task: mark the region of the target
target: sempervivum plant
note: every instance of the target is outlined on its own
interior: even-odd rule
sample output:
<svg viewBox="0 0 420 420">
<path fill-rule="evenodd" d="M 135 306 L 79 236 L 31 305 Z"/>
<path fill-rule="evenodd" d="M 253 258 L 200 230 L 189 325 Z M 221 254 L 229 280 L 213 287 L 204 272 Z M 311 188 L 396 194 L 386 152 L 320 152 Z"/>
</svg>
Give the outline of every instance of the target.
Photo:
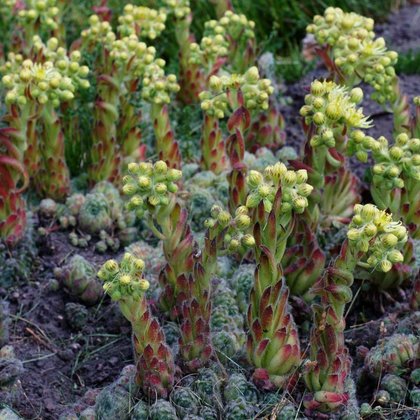
<svg viewBox="0 0 420 420">
<path fill-rule="evenodd" d="M 37 57 L 35 61 L 28 59 L 24 60 L 22 56 L 10 55 L 8 60 L 4 66 L 2 82 L 6 89 L 6 102 L 9 108 L 10 115 L 8 119 L 10 128 L 6 134 L 16 143 L 16 147 L 24 154 L 24 161 L 30 176 L 34 177 L 36 187 L 41 194 L 56 199 L 62 199 L 68 194 L 70 186 L 69 172 L 64 158 L 64 137 L 61 125 L 56 110 L 60 105 L 72 101 L 77 90 L 86 88 L 90 85 L 86 78 L 90 70 L 85 66 L 80 66 L 81 54 L 76 50 L 68 55 L 66 49 L 59 47 L 57 38 L 52 38 L 44 45 L 38 36 L 33 39 Z M 39 137 L 35 130 L 37 123 L 42 127 L 42 133 Z"/>
<path fill-rule="evenodd" d="M 315 16 L 312 24 L 307 27 L 307 31 L 313 34 L 320 47 L 320 54 L 340 82 L 344 82 L 348 86 L 354 86 L 362 80 L 372 85 L 375 90 L 374 99 L 383 104 L 388 100 L 393 100 L 394 88 L 396 81 L 396 75 L 394 67 L 398 56 L 396 52 L 387 50 L 384 38 L 375 38 L 373 19 L 364 17 L 354 13 L 345 13 L 339 8 L 328 7 L 325 11 L 323 16 Z"/>
<path fill-rule="evenodd" d="M 398 333 L 380 340 L 377 346 L 373 347 L 366 356 L 365 361 L 365 368 L 371 375 L 377 378 L 386 373 L 393 373 L 399 375 L 407 372 L 409 362 L 417 357 L 417 353 L 420 345 L 418 338 L 413 335 L 399 334 Z"/>
<path fill-rule="evenodd" d="M 336 219 L 342 220 L 351 216 L 352 207 L 360 201 L 357 182 L 354 175 L 347 168 L 344 154 L 354 154 L 366 162 L 367 152 L 355 150 L 351 146 L 355 143 L 368 142 L 371 138 L 364 135 L 361 129 L 370 127 L 370 123 L 363 113 L 362 109 L 356 106 L 363 98 L 363 93 L 360 88 L 348 89 L 333 82 L 315 80 L 311 85 L 311 91 L 305 98 L 305 105 L 301 108 L 300 113 L 304 120 L 304 127 L 307 137 L 303 162 L 294 162 L 295 167 L 302 167 L 308 170 L 310 182 L 316 189 L 316 193 L 311 196 L 311 218 L 316 224 L 319 211 L 321 214 L 321 222 L 327 225 Z"/>
<path fill-rule="evenodd" d="M 254 285 L 251 291 L 248 312 L 248 322 L 249 330 L 247 346 L 248 358 L 256 368 L 253 377 L 257 385 L 265 389 L 287 386 L 300 362 L 300 347 L 297 330 L 288 305 L 289 291 L 282 277 L 283 273 L 281 262 L 285 251 L 287 240 L 293 229 L 295 213 L 303 213 L 308 205 L 308 197 L 314 188 L 307 183 L 308 176 L 305 170 L 294 171 L 288 170 L 284 164 L 278 163 L 272 166 L 268 166 L 263 175 L 257 171 L 250 171 L 247 181 L 249 192 L 245 205 L 252 210 L 253 232 L 256 243 L 255 251 L 257 265 L 255 273 Z"/>
<path fill-rule="evenodd" d="M 74 296 L 87 305 L 92 305 L 96 303 L 101 299 L 103 292 L 101 284 L 97 281 L 95 268 L 82 256 L 75 254 L 63 267 L 57 268 L 54 272 L 55 276 L 59 279 L 64 287 L 69 293 L 70 295 Z"/>
<path fill-rule="evenodd" d="M 171 351 L 165 340 L 164 334 L 157 319 L 153 317 L 144 293 L 149 287 L 148 281 L 143 278 L 144 261 L 126 253 L 119 264 L 113 260 L 107 261 L 98 272 L 98 276 L 104 283 L 104 290 L 110 295 L 113 300 L 117 301 L 123 314 L 130 322 L 133 328 L 134 344 L 137 361 L 137 381 L 145 394 L 153 396 L 167 397 L 173 385 L 175 367 Z"/>
<path fill-rule="evenodd" d="M 347 403 L 349 397 L 345 389 L 345 382 L 351 368 L 351 360 L 344 342 L 344 335 L 345 323 L 344 313 L 346 305 L 352 298 L 353 273 L 357 267 L 367 270 L 378 270 L 386 273 L 391 270 L 393 264 L 401 260 L 403 254 L 399 251 L 407 240 L 407 230 L 400 222 L 393 222 L 392 215 L 380 210 L 371 204 L 355 206 L 355 214 L 347 230 L 347 240 L 343 243 L 340 254 L 333 264 L 327 268 L 322 277 L 314 286 L 310 292 L 320 296 L 320 303 L 313 304 L 314 324 L 311 335 L 310 356 L 304 367 L 304 376 L 305 382 L 310 392 L 306 397 L 304 403 L 306 408 L 310 410 L 318 410 L 328 412 L 336 410 Z"/>
<path fill-rule="evenodd" d="M 222 148 L 213 140 L 216 138 L 222 141 L 221 135 L 218 134 L 218 120 L 223 119 L 225 115 L 229 115 L 227 127 L 230 134 L 226 141 L 226 149 L 230 162 L 231 170 L 228 176 L 229 188 L 229 207 L 232 212 L 240 205 L 245 203 L 246 191 L 245 186 L 246 166 L 243 161 L 245 150 L 245 134 L 250 127 L 252 114 L 260 112 L 269 108 L 269 97 L 274 90 L 269 79 L 260 79 L 257 67 L 251 67 L 243 74 L 233 74 L 229 76 L 212 76 L 209 83 L 210 91 L 205 91 L 200 94 L 201 107 L 205 114 L 212 118 L 205 118 L 204 123 L 210 126 L 203 129 L 203 135 L 208 133 L 208 137 L 202 139 L 202 164 L 207 170 L 215 166 L 211 163 L 216 161 L 216 166 L 220 165 Z"/>
</svg>

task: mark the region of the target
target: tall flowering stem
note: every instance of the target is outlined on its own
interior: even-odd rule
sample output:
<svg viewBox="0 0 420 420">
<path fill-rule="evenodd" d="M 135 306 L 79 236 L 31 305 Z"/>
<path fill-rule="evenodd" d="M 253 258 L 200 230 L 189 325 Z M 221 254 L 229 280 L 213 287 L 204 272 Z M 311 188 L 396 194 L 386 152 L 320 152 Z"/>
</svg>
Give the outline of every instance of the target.
<svg viewBox="0 0 420 420">
<path fill-rule="evenodd" d="M 97 75 L 98 94 L 95 102 L 94 117 L 93 143 L 90 156 L 89 177 L 92 183 L 107 180 L 116 183 L 120 182 L 122 168 L 124 160 L 130 159 L 131 153 L 138 154 L 140 146 L 141 135 L 138 127 L 139 123 L 138 117 L 130 102 L 144 74 L 146 66 L 151 65 L 155 59 L 155 49 L 140 41 L 135 33 L 130 34 L 118 39 L 108 22 L 101 21 L 98 16 L 94 15 L 89 18 L 90 27 L 82 32 L 83 49 L 90 51 L 100 48 L 100 53 L 97 59 L 95 71 Z"/>
<path fill-rule="evenodd" d="M 226 159 L 225 144 L 222 131 L 219 124 L 219 119 L 213 115 L 207 115 L 205 112 L 202 130 L 201 146 L 202 154 L 200 163 L 203 170 L 210 170 L 216 174 L 220 174 L 226 167 Z"/>
<path fill-rule="evenodd" d="M 181 156 L 178 142 L 175 140 L 169 116 L 169 111 L 168 106 L 170 102 L 170 93 L 179 91 L 180 88 L 174 74 L 165 75 L 164 70 L 165 60 L 159 59 L 146 67 L 143 79 L 142 98 L 151 104 L 151 115 L 156 141 L 156 149 L 160 159 L 164 160 L 171 168 L 179 169 L 181 165 Z"/>
<path fill-rule="evenodd" d="M 317 51 L 332 72 L 336 82 L 351 88 L 357 85 L 363 81 L 369 84 L 374 88 L 373 99 L 382 104 L 395 101 L 396 96 L 395 84 L 397 79 L 394 67 L 397 61 L 398 55 L 395 51 L 388 51 L 384 38 L 375 38 L 374 27 L 374 20 L 354 13 L 345 13 L 339 8 L 329 7 L 324 11 L 324 16 L 316 15 L 311 23 L 307 28 L 308 33 L 313 34 L 318 45 Z"/>
<path fill-rule="evenodd" d="M 365 135 L 361 129 L 370 127 L 370 123 L 364 115 L 362 110 L 356 106 L 363 98 L 363 93 L 360 88 L 348 89 L 331 82 L 315 80 L 311 85 L 311 91 L 305 98 L 305 105 L 301 108 L 300 112 L 304 119 L 304 127 L 307 137 L 303 162 L 293 161 L 294 168 L 307 168 L 311 184 L 316 188 L 316 193 L 312 196 L 310 213 L 312 222 L 315 225 L 320 221 L 327 225 L 335 219 L 346 219 L 349 215 L 353 206 L 359 199 L 357 178 L 347 169 L 345 155 L 355 155 L 362 160 L 367 160 L 367 153 L 360 149 L 358 145 L 367 143 L 372 139 Z M 344 201 L 337 203 L 336 196 L 343 197 Z M 320 213 L 321 219 L 317 220 Z"/>
<path fill-rule="evenodd" d="M 376 205 L 381 209 L 390 209 L 395 216 L 403 220 L 408 227 L 411 235 L 414 239 L 420 238 L 420 182 L 420 139 L 411 137 L 406 133 L 401 133 L 395 139 L 394 145 L 390 145 L 387 139 L 382 136 L 376 140 L 370 137 L 365 138 L 363 142 L 355 146 L 367 157 L 369 152 L 374 162 L 372 173 L 371 194 Z"/>
<path fill-rule="evenodd" d="M 34 37 L 33 41 L 36 54 L 36 62 L 12 54 L 4 67 L 6 73 L 2 81 L 7 90 L 6 101 L 10 108 L 9 117 L 10 128 L 8 134 L 22 154 L 21 158 L 27 165 L 30 174 L 33 178 L 37 189 L 42 195 L 51 197 L 55 199 L 63 199 L 68 193 L 70 184 L 68 168 L 65 163 L 64 152 L 64 143 L 61 124 L 54 110 L 62 104 L 70 102 L 78 89 L 88 87 L 89 83 L 86 79 L 89 69 L 85 66 L 80 65 L 80 53 L 76 50 L 69 56 L 64 48 L 58 48 L 58 39 L 52 38 L 44 45 L 39 37 Z M 43 128 L 39 137 L 35 131 L 37 122 Z"/>
<path fill-rule="evenodd" d="M 345 382 L 351 368 L 351 359 L 344 342 L 345 316 L 346 304 L 352 300 L 352 294 L 353 274 L 356 267 L 367 270 L 376 270 L 389 273 L 393 264 L 403 261 L 403 256 L 400 250 L 407 240 L 407 230 L 398 222 L 392 221 L 392 215 L 380 210 L 372 204 L 354 206 L 355 214 L 348 228 L 347 239 L 342 246 L 340 254 L 334 264 L 327 268 L 322 277 L 314 286 L 310 292 L 320 296 L 320 303 L 313 305 L 314 325 L 311 334 L 310 356 L 304 367 L 304 379 L 310 393 L 305 399 L 304 404 L 309 411 L 318 410 L 324 412 L 334 411 L 347 403 L 349 397 L 345 390 Z"/>
<path fill-rule="evenodd" d="M 179 279 L 187 278 L 193 267 L 194 241 L 188 222 L 188 212 L 177 202 L 175 194 L 178 188 L 176 184 L 181 178 L 182 174 L 179 170 L 169 168 L 165 162 L 159 161 L 153 165 L 145 162 L 139 164 L 133 163 L 128 164 L 129 173 L 123 180 L 123 191 L 126 195 L 131 196 L 128 206 L 131 210 L 135 210 L 139 217 L 145 217 L 149 227 L 154 234 L 163 241 L 163 250 L 167 263 L 160 273 L 159 280 L 162 290 L 159 300 L 160 307 L 174 320 L 178 319 L 180 315 L 180 307 L 177 301 L 179 294 Z"/>
<path fill-rule="evenodd" d="M 251 112 L 257 113 L 262 110 L 267 110 L 269 96 L 274 92 L 269 79 L 260 79 L 257 67 L 252 67 L 244 74 L 218 77 L 213 75 L 210 80 L 210 90 L 200 93 L 201 107 L 205 114 L 220 119 L 224 118 L 227 113 L 229 117 L 227 125 L 230 134 L 226 142 L 226 148 L 232 169 L 228 175 L 229 189 L 229 207 L 232 213 L 239 206 L 245 203 L 246 196 L 245 181 L 247 169 L 243 161 L 245 150 L 245 134 L 251 123 Z M 203 139 L 203 147 L 205 146 L 205 154 L 202 159 L 207 159 L 210 140 L 210 136 Z"/>
<path fill-rule="evenodd" d="M 117 301 L 124 316 L 132 325 L 134 345 L 137 361 L 137 374 L 136 379 L 143 392 L 151 398 L 156 397 L 167 398 L 173 386 L 175 367 L 172 352 L 166 343 L 164 333 L 157 319 L 153 316 L 144 292 L 150 287 L 148 281 L 144 279 L 143 272 L 145 264 L 143 260 L 136 258 L 127 252 L 119 264 L 114 260 L 107 261 L 98 272 L 98 276 L 104 283 L 104 289 L 113 300 Z"/>
<path fill-rule="evenodd" d="M 245 206 L 252 210 L 253 234 L 256 243 L 255 250 L 257 264 L 254 283 L 250 296 L 250 303 L 248 311 L 248 321 L 249 331 L 247 345 L 248 360 L 257 368 L 252 376 L 257 385 L 265 389 L 271 389 L 287 386 L 300 362 L 300 345 L 296 326 L 288 306 L 289 290 L 283 279 L 283 269 L 281 264 L 285 252 L 287 240 L 293 229 L 295 213 L 303 213 L 308 205 L 308 198 L 313 188 L 307 182 L 307 174 L 305 170 L 296 171 L 288 170 L 284 164 L 279 163 L 272 166 L 268 166 L 263 174 L 252 170 L 247 177 L 249 192 Z"/>
<path fill-rule="evenodd" d="M 239 211 L 233 219 L 229 212 L 223 211 L 220 207 L 214 206 L 211 213 L 212 218 L 206 221 L 207 230 L 204 239 L 204 247 L 194 255 L 194 264 L 192 273 L 185 280 L 186 289 L 185 298 L 182 305 L 181 322 L 180 352 L 189 370 L 194 371 L 205 365 L 213 355 L 214 351 L 212 344 L 210 330 L 211 302 L 211 281 L 217 270 L 217 256 L 223 253 L 232 252 L 243 253 L 255 244 L 253 237 L 246 233 L 250 225 L 250 219 L 246 211 Z"/>
</svg>

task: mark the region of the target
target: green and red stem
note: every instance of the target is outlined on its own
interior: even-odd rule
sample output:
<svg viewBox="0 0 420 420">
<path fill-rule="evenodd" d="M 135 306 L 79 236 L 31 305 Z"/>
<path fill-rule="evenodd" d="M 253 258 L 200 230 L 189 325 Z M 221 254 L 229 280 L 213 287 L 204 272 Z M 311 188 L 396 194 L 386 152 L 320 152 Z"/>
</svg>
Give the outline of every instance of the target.
<svg viewBox="0 0 420 420">
<path fill-rule="evenodd" d="M 133 329 L 134 345 L 137 361 L 137 373 L 136 380 L 143 391 L 149 398 L 159 397 L 160 398 L 167 398 L 174 384 L 174 379 L 175 367 L 172 353 L 169 347 L 166 343 L 164 333 L 157 319 L 153 317 L 144 294 L 139 301 L 128 298 L 120 301 L 120 308 L 123 314 L 131 323 Z"/>
<path fill-rule="evenodd" d="M 151 103 L 151 113 L 156 141 L 156 150 L 160 159 L 166 162 L 169 167 L 179 169 L 181 166 L 181 156 L 178 143 L 174 137 L 174 133 L 171 127 L 168 108 L 167 104 L 161 104 Z"/>
<path fill-rule="evenodd" d="M 59 201 L 64 199 L 70 193 L 70 174 L 65 159 L 65 153 L 64 136 L 60 121 L 51 103 L 47 103 L 43 108 L 41 112 L 40 119 L 42 126 L 42 140 L 40 143 L 40 168 L 35 180 L 37 190 L 43 196 L 55 199 Z"/>
<path fill-rule="evenodd" d="M 224 139 L 219 125 L 219 121 L 216 117 L 204 114 L 201 143 L 202 154 L 201 161 L 201 166 L 203 170 L 209 170 L 216 174 L 220 174 L 226 167 L 226 157 Z"/>
</svg>

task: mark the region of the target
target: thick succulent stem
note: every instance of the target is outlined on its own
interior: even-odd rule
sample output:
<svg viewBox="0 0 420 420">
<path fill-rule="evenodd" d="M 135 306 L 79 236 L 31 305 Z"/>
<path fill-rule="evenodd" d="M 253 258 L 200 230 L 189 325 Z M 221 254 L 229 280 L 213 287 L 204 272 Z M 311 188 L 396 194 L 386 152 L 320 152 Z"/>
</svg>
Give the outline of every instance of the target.
<svg viewBox="0 0 420 420">
<path fill-rule="evenodd" d="M 167 163 L 170 168 L 180 168 L 181 164 L 181 157 L 178 142 L 175 140 L 169 117 L 169 113 L 167 104 L 158 104 L 154 102 L 151 105 L 151 113 L 156 141 L 156 150 L 159 156 L 159 158 Z"/>
<path fill-rule="evenodd" d="M 169 347 L 166 343 L 163 331 L 157 320 L 153 317 L 145 296 L 143 296 L 140 301 L 128 299 L 120 302 L 120 308 L 123 314 L 130 322 L 133 328 L 134 346 L 137 357 L 137 381 L 145 394 L 152 397 L 156 395 L 166 399 L 173 385 L 175 368 L 172 354 Z"/>
<path fill-rule="evenodd" d="M 41 112 L 42 134 L 42 141 L 40 144 L 40 151 L 41 159 L 39 172 L 36 177 L 36 184 L 37 190 L 43 195 L 58 200 L 63 200 L 68 194 L 70 190 L 70 179 L 69 170 L 65 161 L 65 155 L 64 136 L 61 127 L 60 121 L 51 103 L 47 103 L 43 108 Z"/>
<path fill-rule="evenodd" d="M 226 148 L 228 157 L 230 161 L 231 169 L 227 177 L 229 185 L 229 208 L 232 213 L 238 207 L 245 204 L 247 190 L 246 192 L 245 180 L 247 172 L 247 167 L 243 160 L 244 160 L 245 148 L 244 133 L 250 125 L 250 113 L 245 107 L 241 106 L 230 116 L 228 123 L 228 128 L 231 134 L 226 141 Z M 240 93 L 238 97 L 242 97 Z"/>
<path fill-rule="evenodd" d="M 222 132 L 219 126 L 219 121 L 217 117 L 205 114 L 203 123 L 201 145 L 202 150 L 201 167 L 205 170 L 210 170 L 216 174 L 220 174 L 226 167 L 226 160 L 225 147 Z"/>
<path fill-rule="evenodd" d="M 394 135 L 397 136 L 398 134 L 405 133 L 409 134 L 410 130 L 410 117 L 411 119 L 408 97 L 402 92 L 400 84 L 398 79 L 396 79 L 393 87 L 394 95 L 394 99 L 391 104 L 393 114 L 394 126 Z"/>
<path fill-rule="evenodd" d="M 212 0 L 210 1 L 214 4 L 217 18 L 219 19 L 223 17 L 226 11 L 233 11 L 233 7 L 232 2 L 231 0 Z"/>
<path fill-rule="evenodd" d="M 144 293 L 149 287 L 148 281 L 143 278 L 144 261 L 126 252 L 120 264 L 113 260 L 106 261 L 98 273 L 98 277 L 104 281 L 104 289 L 110 295 L 112 299 L 117 301 L 124 316 L 132 325 L 134 340 L 134 345 L 137 361 L 137 381 L 143 391 L 150 398 L 157 397 L 167 398 L 173 385 L 175 368 L 172 352 L 166 342 L 163 331 L 159 323 L 153 316 Z"/>
</svg>

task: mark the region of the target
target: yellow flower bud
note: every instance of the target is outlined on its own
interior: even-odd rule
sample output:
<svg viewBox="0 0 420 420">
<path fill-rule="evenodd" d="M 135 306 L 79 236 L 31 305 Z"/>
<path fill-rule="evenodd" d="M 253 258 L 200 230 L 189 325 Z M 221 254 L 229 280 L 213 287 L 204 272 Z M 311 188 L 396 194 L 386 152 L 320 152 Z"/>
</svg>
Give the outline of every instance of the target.
<svg viewBox="0 0 420 420">
<path fill-rule="evenodd" d="M 157 173 L 161 174 L 165 174 L 166 173 L 168 169 L 167 165 L 164 161 L 160 160 L 162 161 L 157 161 L 154 165 L 154 169 Z"/>
<path fill-rule="evenodd" d="M 112 273 L 117 272 L 119 268 L 118 264 L 115 260 L 111 259 L 112 260 L 108 260 L 104 265 L 105 270 Z"/>
<path fill-rule="evenodd" d="M 377 227 L 372 223 L 368 223 L 364 228 L 363 233 L 369 238 L 371 238 L 375 236 L 377 232 Z"/>
<path fill-rule="evenodd" d="M 401 263 L 404 261 L 404 257 L 402 253 L 400 251 L 396 250 L 392 250 L 387 254 L 387 258 L 390 262 L 394 264 L 397 263 Z"/>
<path fill-rule="evenodd" d="M 250 234 L 247 234 L 242 237 L 241 241 L 243 245 L 243 246 L 247 247 L 251 247 L 255 246 L 255 241 L 254 237 Z"/>
<path fill-rule="evenodd" d="M 352 228 L 354 229 L 349 229 L 347 233 L 347 238 L 352 241 L 355 241 L 359 239 L 360 237 L 360 231 L 357 229 Z"/>
<path fill-rule="evenodd" d="M 150 284 L 147 280 L 143 279 L 142 278 L 139 282 L 139 284 L 140 290 L 145 291 L 149 290 Z"/>
<path fill-rule="evenodd" d="M 124 285 L 126 285 L 130 283 L 131 281 L 131 276 L 127 274 L 126 274 L 119 276 L 119 282 Z"/>
<path fill-rule="evenodd" d="M 263 176 L 260 172 L 253 170 L 251 170 L 248 175 L 247 180 L 248 183 L 251 188 L 254 188 L 261 184 L 263 181 Z"/>
<path fill-rule="evenodd" d="M 398 242 L 398 237 L 393 234 L 389 233 L 382 236 L 382 242 L 386 247 L 390 248 L 395 246 Z"/>
<path fill-rule="evenodd" d="M 323 83 L 317 80 L 315 80 L 311 85 L 311 93 L 316 96 L 321 96 L 324 92 L 325 91 Z"/>
<path fill-rule="evenodd" d="M 384 259 L 379 263 L 379 267 L 382 272 L 389 272 L 392 268 L 392 263 L 388 260 Z"/>
</svg>

